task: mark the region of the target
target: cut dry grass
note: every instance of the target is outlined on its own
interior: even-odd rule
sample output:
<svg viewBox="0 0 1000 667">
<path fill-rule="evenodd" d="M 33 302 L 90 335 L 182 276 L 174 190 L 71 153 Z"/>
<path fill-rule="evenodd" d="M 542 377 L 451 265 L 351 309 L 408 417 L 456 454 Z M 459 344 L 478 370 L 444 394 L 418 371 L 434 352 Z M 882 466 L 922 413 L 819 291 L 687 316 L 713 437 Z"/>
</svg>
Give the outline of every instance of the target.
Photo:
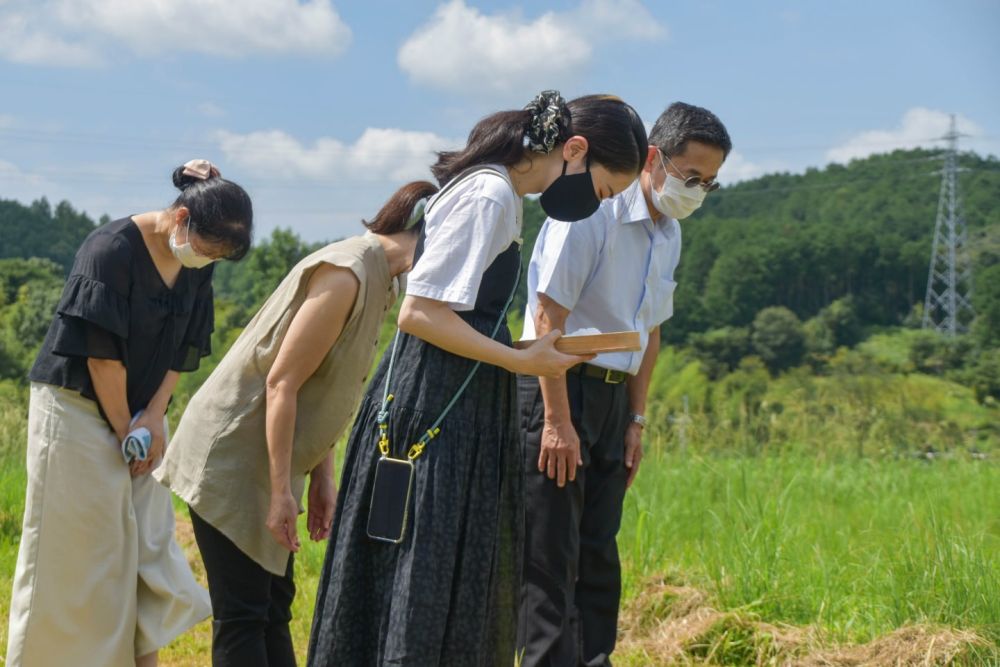
<svg viewBox="0 0 1000 667">
<path fill-rule="evenodd" d="M 650 581 L 622 611 L 618 652 L 621 664 L 629 666 L 674 665 L 749 665 L 757 666 L 852 667 L 870 666 L 919 667 L 943 665 L 987 665 L 995 653 L 985 638 L 972 631 L 926 625 L 905 626 L 887 635 L 859 645 L 834 646 L 823 631 L 813 626 L 802 627 L 763 622 L 753 613 L 742 611 L 720 611 L 713 606 L 707 594 L 695 588 L 667 583 L 661 579 Z"/>
<path fill-rule="evenodd" d="M 981 649 L 987 649 L 987 642 L 975 632 L 940 627 L 917 625 L 901 628 L 884 637 L 878 638 L 866 644 L 820 651 L 810 655 L 800 663 L 805 667 L 859 667 L 867 665 L 889 665 L 901 667 L 923 667 L 929 665 L 950 665 L 954 664 L 979 665 L 995 664 Z"/>
</svg>

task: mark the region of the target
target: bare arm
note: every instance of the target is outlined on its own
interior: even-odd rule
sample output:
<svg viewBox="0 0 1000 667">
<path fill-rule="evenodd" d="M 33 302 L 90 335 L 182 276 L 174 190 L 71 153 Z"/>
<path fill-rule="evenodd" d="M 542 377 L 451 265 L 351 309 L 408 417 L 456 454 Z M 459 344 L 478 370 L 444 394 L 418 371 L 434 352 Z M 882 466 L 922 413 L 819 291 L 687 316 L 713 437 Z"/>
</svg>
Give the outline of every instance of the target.
<svg viewBox="0 0 1000 667">
<path fill-rule="evenodd" d="M 476 331 L 454 312 L 448 304 L 427 298 L 407 294 L 402 304 L 398 319 L 400 330 L 423 339 L 440 348 L 457 355 L 498 366 L 515 373 L 556 377 L 562 375 L 566 369 L 587 359 L 561 353 L 554 349 L 554 342 L 562 333 L 554 330 L 526 349 L 516 350 L 500 343 Z"/>
<path fill-rule="evenodd" d="M 298 390 L 312 376 L 342 332 L 359 293 L 359 281 L 350 270 L 325 264 L 314 272 L 309 281 L 305 300 L 291 322 L 266 381 L 266 430 L 271 488 L 271 506 L 266 524 L 276 540 L 291 551 L 298 551 L 299 543 L 295 528 L 298 506 L 291 492 L 291 456 L 296 416 Z"/>
<path fill-rule="evenodd" d="M 630 413 L 644 415 L 649 385 L 659 352 L 660 344 L 660 331 L 657 327 L 649 331 L 648 343 L 640 367 L 635 376 L 629 378 L 627 386 L 629 401 Z M 631 485 L 637 473 L 643 456 L 642 443 L 643 426 L 630 421 L 626 429 L 625 442 L 625 465 L 628 470 L 627 487 Z"/>
<path fill-rule="evenodd" d="M 648 389 L 659 352 L 660 344 L 660 335 L 659 326 L 649 331 L 648 343 L 639 368 L 636 374 L 628 379 L 627 385 L 630 410 L 633 414 L 645 414 Z"/>
<path fill-rule="evenodd" d="M 565 376 L 553 378 L 543 377 L 539 379 L 544 405 L 544 420 L 538 466 L 539 472 L 546 472 L 550 479 L 556 479 L 559 486 L 563 486 L 567 479 L 574 482 L 577 466 L 582 464 L 579 438 L 572 423 Z M 536 333 L 541 336 L 550 332 L 564 330 L 566 320 L 571 312 L 544 294 L 538 293 L 538 302 L 534 322 Z"/>
<path fill-rule="evenodd" d="M 179 379 L 180 375 L 177 371 L 169 370 L 152 398 L 144 409 L 141 416 L 131 428 L 147 427 L 152 435 L 152 441 L 147 457 L 145 461 L 134 461 L 131 465 L 131 471 L 134 476 L 145 474 L 155 468 L 162 456 L 166 445 L 164 429 L 164 419 L 172 393 Z"/>
<path fill-rule="evenodd" d="M 111 425 L 119 441 L 123 440 L 129 431 L 128 427 L 132 416 L 128 407 L 126 384 L 126 369 L 120 360 L 109 359 L 87 358 L 87 364 L 93 386 L 100 405 Z"/>
<path fill-rule="evenodd" d="M 316 542 L 329 537 L 336 504 L 337 489 L 333 479 L 334 470 L 332 449 L 321 463 L 310 472 L 309 498 L 307 524 L 311 539 Z"/>
</svg>

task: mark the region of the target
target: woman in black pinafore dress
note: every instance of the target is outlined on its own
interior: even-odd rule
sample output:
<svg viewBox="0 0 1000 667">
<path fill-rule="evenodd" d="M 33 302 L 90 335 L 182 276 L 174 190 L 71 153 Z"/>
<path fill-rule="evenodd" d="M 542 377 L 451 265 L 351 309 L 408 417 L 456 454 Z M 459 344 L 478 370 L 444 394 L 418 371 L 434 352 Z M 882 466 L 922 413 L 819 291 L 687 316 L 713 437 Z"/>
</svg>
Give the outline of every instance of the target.
<svg viewBox="0 0 1000 667">
<path fill-rule="evenodd" d="M 388 434 L 392 457 L 405 459 L 409 448 L 440 416 L 478 360 L 483 361 L 416 463 L 407 527 L 399 544 L 374 541 L 366 534 L 375 467 L 380 457 L 378 424 L 391 356 L 384 356 L 362 402 L 347 447 L 336 515 L 319 587 L 309 649 L 309 666 L 389 665 L 513 665 L 520 585 L 523 526 L 522 476 L 514 372 L 557 376 L 582 359 L 555 351 L 551 336 L 524 350 L 513 350 L 504 311 L 520 272 L 520 198 L 541 173 L 546 189 L 541 202 L 548 212 L 576 220 L 591 214 L 599 203 L 598 192 L 624 189 L 637 173 L 646 150 L 644 130 L 634 111 L 616 98 L 585 98 L 565 104 L 562 100 L 490 116 L 474 129 L 465 151 L 442 155 L 434 170 L 440 181 L 453 181 L 428 206 L 425 250 L 413 272 L 401 312 L 399 337 L 389 385 Z M 629 138 L 621 166 L 600 161 L 595 139 L 585 139 L 612 124 Z M 496 127 L 514 124 L 517 145 L 485 152 L 477 137 L 497 136 Z M 577 103 L 581 117 L 592 105 L 620 113 L 595 114 L 599 128 L 569 126 Z M 555 109 L 560 116 L 550 123 L 534 123 Z M 540 136 L 534 126 L 556 128 L 550 136 Z M 488 340 L 499 320 L 503 320 L 494 341 Z M 469 176 L 469 166 L 484 165 Z"/>
</svg>

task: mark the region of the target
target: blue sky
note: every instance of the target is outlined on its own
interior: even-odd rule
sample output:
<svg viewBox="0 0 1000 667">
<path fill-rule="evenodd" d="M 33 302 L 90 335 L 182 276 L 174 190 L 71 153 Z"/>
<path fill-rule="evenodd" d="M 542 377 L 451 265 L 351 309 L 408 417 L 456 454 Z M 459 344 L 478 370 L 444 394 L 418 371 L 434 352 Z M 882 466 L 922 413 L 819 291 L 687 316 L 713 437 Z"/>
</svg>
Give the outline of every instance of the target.
<svg viewBox="0 0 1000 667">
<path fill-rule="evenodd" d="M 278 226 L 290 227 L 311 241 L 354 234 L 399 183 L 428 176 L 433 151 L 460 143 L 477 119 L 496 109 L 522 107 L 541 88 L 557 88 L 567 96 L 610 91 L 632 103 L 650 124 L 670 101 L 682 100 L 712 108 L 728 126 L 736 147 L 721 176 L 728 183 L 773 171 L 794 171 L 904 146 L 928 145 L 946 129 L 948 113 L 958 113 L 964 147 L 1000 155 L 1000 3 L 994 0 L 826 2 L 668 2 L 649 0 L 563 0 L 554 2 L 330 0 L 0 0 L 0 198 L 67 200 L 93 215 L 121 216 L 166 205 L 175 194 L 168 180 L 173 167 L 193 157 L 207 157 L 252 193 L 261 236 Z"/>
</svg>

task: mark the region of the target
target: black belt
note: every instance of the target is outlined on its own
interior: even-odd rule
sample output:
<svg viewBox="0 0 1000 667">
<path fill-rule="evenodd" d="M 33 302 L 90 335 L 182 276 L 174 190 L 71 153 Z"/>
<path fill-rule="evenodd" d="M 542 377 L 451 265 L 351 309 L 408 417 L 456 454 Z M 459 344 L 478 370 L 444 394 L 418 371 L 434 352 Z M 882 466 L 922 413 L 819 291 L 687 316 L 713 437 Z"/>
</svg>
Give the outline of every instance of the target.
<svg viewBox="0 0 1000 667">
<path fill-rule="evenodd" d="M 566 372 L 600 379 L 609 384 L 620 384 L 626 381 L 628 374 L 623 371 L 607 369 L 587 363 L 583 363 L 569 368 Z"/>
</svg>

